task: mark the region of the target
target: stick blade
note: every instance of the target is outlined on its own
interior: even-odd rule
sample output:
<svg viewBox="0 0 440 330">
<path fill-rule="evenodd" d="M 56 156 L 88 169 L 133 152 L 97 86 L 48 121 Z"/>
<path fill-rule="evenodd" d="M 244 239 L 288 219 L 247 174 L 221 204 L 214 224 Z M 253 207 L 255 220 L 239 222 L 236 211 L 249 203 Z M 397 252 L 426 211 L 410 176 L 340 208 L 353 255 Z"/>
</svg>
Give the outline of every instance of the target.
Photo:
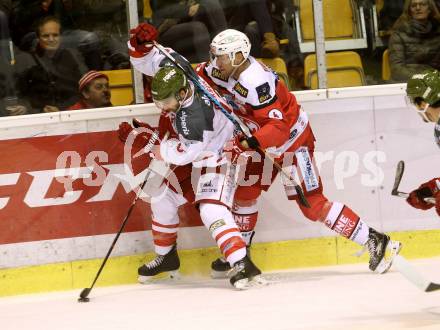
<svg viewBox="0 0 440 330">
<path fill-rule="evenodd" d="M 410 263 L 406 259 L 400 255 L 398 255 L 393 259 L 393 264 L 404 278 L 405 278 L 410 282 L 421 290 L 425 292 L 433 292 L 431 291 L 439 290 L 440 286 L 439 284 L 433 283 L 428 280 Z"/>
<path fill-rule="evenodd" d="M 89 300 L 88 296 L 91 291 L 91 288 L 84 288 L 81 292 L 79 298 L 78 297 L 78 302 L 88 302 L 90 299 Z"/>
<path fill-rule="evenodd" d="M 426 287 L 425 292 L 431 292 L 435 291 L 440 290 L 440 284 L 434 283 L 435 282 L 430 282 L 428 286 Z"/>
<path fill-rule="evenodd" d="M 402 179 L 405 168 L 405 164 L 403 160 L 402 160 L 398 162 L 396 169 L 395 179 L 393 187 L 391 194 L 397 196 L 398 194 L 398 188 Z"/>
</svg>

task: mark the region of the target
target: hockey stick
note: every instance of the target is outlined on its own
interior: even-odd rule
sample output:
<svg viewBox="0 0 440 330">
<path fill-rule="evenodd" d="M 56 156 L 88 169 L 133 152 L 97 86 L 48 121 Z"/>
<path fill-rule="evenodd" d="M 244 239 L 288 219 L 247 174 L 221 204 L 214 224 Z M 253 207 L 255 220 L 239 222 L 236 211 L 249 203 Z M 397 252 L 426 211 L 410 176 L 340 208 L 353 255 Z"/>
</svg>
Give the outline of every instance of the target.
<svg viewBox="0 0 440 330">
<path fill-rule="evenodd" d="M 440 284 L 432 282 L 423 277 L 417 269 L 412 265 L 403 257 L 401 255 L 397 255 L 393 260 L 393 265 L 395 265 L 398 271 L 409 281 L 424 292 L 431 292 L 435 291 L 440 290 Z"/>
<path fill-rule="evenodd" d="M 103 269 L 117 241 L 119 237 L 124 229 L 127 222 L 133 210 L 136 203 L 139 198 L 150 175 L 151 171 L 147 171 L 147 173 L 143 182 L 134 199 L 131 204 L 125 217 L 118 232 L 113 241 L 99 269 L 90 287 L 82 290 L 78 299 L 78 302 L 90 302 L 88 296 L 93 288 Z M 156 131 L 150 140 L 147 146 L 151 150 L 154 145 L 155 140 L 158 140 L 159 135 Z M 168 131 L 165 135 L 164 139 L 167 139 L 168 135 Z M 147 153 L 150 150 L 146 150 Z"/>
<path fill-rule="evenodd" d="M 403 197 L 403 198 L 407 198 L 409 197 L 409 193 L 399 191 L 398 189 L 404 173 L 405 165 L 404 160 L 403 162 L 402 160 L 398 162 L 396 170 L 395 179 L 391 194 L 394 196 Z M 434 204 L 436 203 L 434 198 L 430 197 L 425 197 L 423 200 L 428 203 Z"/>
<path fill-rule="evenodd" d="M 236 127 L 239 130 L 247 137 L 251 137 L 252 134 L 246 124 L 241 121 L 233 112 L 228 112 L 216 98 L 208 90 L 212 88 L 192 70 L 190 71 L 179 63 L 176 60 L 163 46 L 154 41 L 153 42 L 154 46 L 177 67 L 182 70 L 185 74 L 203 94 L 209 98 L 216 106 Z M 293 184 L 296 192 L 298 194 L 300 203 L 305 207 L 310 208 L 310 204 L 306 198 L 301 187 L 292 176 L 281 167 L 267 152 L 258 146 L 257 150 L 263 153 L 267 159 L 268 159 L 274 164 L 275 168 Z"/>
</svg>

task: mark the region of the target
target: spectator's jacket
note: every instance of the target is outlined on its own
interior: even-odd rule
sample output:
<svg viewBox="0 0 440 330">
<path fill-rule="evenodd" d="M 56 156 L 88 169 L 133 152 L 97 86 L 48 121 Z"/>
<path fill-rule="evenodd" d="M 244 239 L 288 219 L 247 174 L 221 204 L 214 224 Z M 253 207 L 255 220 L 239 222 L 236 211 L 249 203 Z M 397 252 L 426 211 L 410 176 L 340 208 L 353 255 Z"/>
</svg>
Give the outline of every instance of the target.
<svg viewBox="0 0 440 330">
<path fill-rule="evenodd" d="M 72 51 L 68 49 L 59 49 L 53 57 L 48 57 L 42 50 L 38 49 L 35 52 L 22 54 L 17 60 L 17 67 L 21 70 L 18 76 L 18 88 L 22 96 L 28 99 L 33 109 L 37 112 L 41 112 L 46 105 L 57 106 L 61 111 L 78 101 L 78 82 L 81 77 L 86 71 L 84 65 L 80 63 Z"/>
<path fill-rule="evenodd" d="M 153 23 L 158 29 L 166 19 L 174 19 L 175 23 L 182 22 L 188 18 L 188 5 L 187 1 L 163 0 L 152 0 L 150 4 L 153 12 Z"/>
<path fill-rule="evenodd" d="M 234 109 L 238 115 L 255 123 L 255 131 L 252 135 L 258 140 L 259 146 L 276 157 L 280 157 L 285 151 L 293 151 L 310 139 L 314 139 L 309 123 L 307 114 L 301 110 L 294 95 L 290 93 L 285 85 L 271 69 L 259 62 L 254 57 L 249 57 L 250 66 L 241 73 L 238 81 L 231 77 L 227 79 L 223 77 L 220 71 L 213 65 L 209 63 L 203 63 L 195 70 L 202 77 L 233 105 Z"/>
<path fill-rule="evenodd" d="M 80 100 L 71 106 L 66 109 L 69 110 L 75 110 L 88 109 L 93 109 L 87 104 L 82 100 L 82 99 Z M 108 106 L 112 106 L 114 105 L 110 105 Z"/>
<path fill-rule="evenodd" d="M 432 20 L 426 25 L 422 25 L 414 20 L 402 23 L 394 29 L 389 40 L 390 64 L 392 79 L 398 81 L 405 82 L 414 74 L 430 68 L 440 69 L 440 24 Z"/>
</svg>

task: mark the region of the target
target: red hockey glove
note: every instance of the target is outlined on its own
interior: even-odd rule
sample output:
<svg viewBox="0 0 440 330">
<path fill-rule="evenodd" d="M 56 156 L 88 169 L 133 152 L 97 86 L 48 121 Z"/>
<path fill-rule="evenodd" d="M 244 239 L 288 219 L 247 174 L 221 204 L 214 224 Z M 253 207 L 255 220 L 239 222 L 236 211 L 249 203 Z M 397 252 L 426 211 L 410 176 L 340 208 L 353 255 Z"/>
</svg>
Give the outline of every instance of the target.
<svg viewBox="0 0 440 330">
<path fill-rule="evenodd" d="M 439 189 L 437 186 L 436 182 L 439 178 L 435 178 L 422 184 L 416 190 L 412 191 L 407 199 L 408 203 L 415 208 L 425 210 L 431 209 L 434 205 L 424 201 L 424 198 L 428 197 L 432 197 L 438 193 Z"/>
<path fill-rule="evenodd" d="M 232 140 L 227 142 L 225 149 L 226 155 L 229 161 L 233 164 L 237 164 L 242 165 L 246 163 L 248 158 L 251 156 L 248 152 L 248 151 L 252 150 L 250 149 L 245 148 L 241 142 L 241 141 L 245 140 L 243 136 L 237 136 Z"/>
<path fill-rule="evenodd" d="M 124 122 L 119 125 L 118 133 L 119 139 L 123 142 L 125 142 L 130 134 L 134 134 L 134 140 L 132 146 L 136 148 L 142 148 L 146 146 L 149 142 L 155 132 L 155 128 L 152 127 L 146 123 L 141 122 L 135 119 L 134 118 L 133 123 L 135 127 L 134 129 L 128 122 Z M 158 144 L 160 142 L 157 138 L 154 144 Z"/>
<path fill-rule="evenodd" d="M 438 215 L 440 216 L 440 193 L 437 193 L 436 198 L 435 208 Z"/>
<path fill-rule="evenodd" d="M 130 38 L 130 44 L 135 50 L 137 52 L 144 55 L 149 53 L 153 47 L 152 41 L 156 40 L 158 36 L 158 32 L 154 26 L 146 23 L 141 23 L 135 28 L 130 30 L 131 37 Z"/>
</svg>

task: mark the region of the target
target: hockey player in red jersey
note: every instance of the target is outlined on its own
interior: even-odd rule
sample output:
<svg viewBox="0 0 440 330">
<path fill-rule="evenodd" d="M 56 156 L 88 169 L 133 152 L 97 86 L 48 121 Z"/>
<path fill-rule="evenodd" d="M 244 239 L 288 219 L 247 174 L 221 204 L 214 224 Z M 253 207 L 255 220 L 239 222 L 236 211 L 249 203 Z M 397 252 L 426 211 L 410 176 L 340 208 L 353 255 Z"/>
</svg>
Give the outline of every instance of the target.
<svg viewBox="0 0 440 330">
<path fill-rule="evenodd" d="M 249 55 L 251 46 L 246 35 L 238 31 L 229 29 L 219 33 L 211 42 L 210 61 L 199 65 L 196 71 L 215 89 L 230 102 L 237 114 L 253 125 L 253 135 L 249 137 L 240 137 L 236 144 L 244 151 L 263 149 L 274 158 L 285 170 L 294 175 L 297 167 L 302 180 L 301 185 L 311 208 L 298 204 L 304 216 L 313 221 L 318 221 L 323 223 L 335 232 L 367 248 L 370 254 L 369 269 L 382 273 L 389 269 L 392 260 L 384 258 L 387 247 L 395 255 L 400 249 L 400 243 L 391 241 L 388 236 L 373 229 L 350 208 L 342 203 L 329 201 L 323 193 L 323 185 L 314 162 L 315 139 L 306 114 L 298 104 L 294 95 L 289 92 L 285 85 L 274 72 Z M 277 171 L 273 169 L 274 174 L 269 173 L 269 180 L 265 179 L 264 162 L 249 163 L 246 174 L 251 175 L 259 174 L 259 181 L 252 185 L 240 185 L 236 191 L 233 213 L 249 246 L 250 245 L 258 215 L 257 200 L 263 190 L 267 190 L 276 175 Z M 290 181 L 282 177 L 283 182 L 288 199 L 298 201 L 298 197 Z M 218 259 L 211 264 L 215 275 L 219 272 L 227 270 L 228 266 L 223 260 Z"/>
<path fill-rule="evenodd" d="M 156 39 L 157 33 L 151 25 L 143 24 L 131 31 L 132 35 L 128 44 L 131 63 L 136 69 L 149 76 L 153 76 L 152 85 L 152 96 L 157 107 L 163 111 L 159 125 L 159 131 L 170 130 L 169 120 L 176 135 L 162 141 L 155 152 L 156 158 L 162 159 L 164 163 L 174 165 L 173 171 L 177 173 L 178 169 L 190 164 L 193 172 L 188 178 L 188 172 L 184 170 L 179 175 L 177 186 L 172 187 L 166 179 L 159 187 L 161 193 L 151 199 L 153 222 L 153 236 L 157 258 L 138 268 L 139 280 L 142 282 L 161 272 L 178 270 L 180 264 L 175 245 L 179 221 L 177 211 L 180 206 L 191 201 L 198 205 L 202 222 L 215 240 L 222 253 L 232 268 L 230 275 L 230 283 L 237 288 L 245 288 L 250 281 L 258 281 L 261 273 L 246 254 L 246 245 L 241 236 L 230 210 L 235 190 L 236 166 L 228 163 L 222 148 L 232 138 L 234 126 L 187 78 L 182 70 L 176 67 L 148 42 Z M 128 136 L 126 132 L 132 130 L 127 123 L 121 125 L 120 134 L 122 141 Z M 183 58 L 174 53 L 183 66 L 190 68 L 190 64 Z M 166 113 L 168 120 L 163 119 Z"/>
<path fill-rule="evenodd" d="M 413 75 L 408 81 L 406 91 L 407 95 L 411 102 L 415 107 L 415 109 L 425 122 L 431 122 L 436 123 L 434 130 L 434 137 L 437 144 L 440 148 L 440 73 L 436 70 L 429 70 L 422 73 Z M 422 184 L 416 189 L 412 191 L 407 199 L 408 203 L 415 208 L 423 210 L 427 210 L 435 207 L 437 213 L 440 217 L 440 176 Z M 435 204 L 426 202 L 424 198 L 435 198 Z"/>
</svg>

